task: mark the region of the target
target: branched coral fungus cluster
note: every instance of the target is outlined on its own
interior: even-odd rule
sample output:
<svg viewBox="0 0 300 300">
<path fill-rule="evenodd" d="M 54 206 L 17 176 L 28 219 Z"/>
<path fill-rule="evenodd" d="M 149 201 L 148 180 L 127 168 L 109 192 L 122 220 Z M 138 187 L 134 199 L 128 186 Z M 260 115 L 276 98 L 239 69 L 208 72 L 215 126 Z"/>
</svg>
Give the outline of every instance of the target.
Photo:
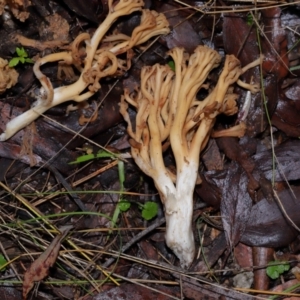
<svg viewBox="0 0 300 300">
<path fill-rule="evenodd" d="M 7 124 L 5 132 L 0 135 L 0 141 L 4 141 L 8 139 L 21 129 L 29 124 L 50 108 L 70 100 L 81 102 L 89 98 L 100 89 L 99 79 L 108 76 L 114 76 L 119 72 L 129 67 L 130 63 L 129 58 L 126 65 L 123 61 L 117 58 L 117 55 L 127 52 L 133 47 L 143 43 L 153 36 L 161 34 L 165 34 L 169 32 L 168 23 L 164 15 L 151 10 L 141 10 L 144 4 L 142 0 L 108 0 L 109 11 L 107 16 L 97 29 L 92 37 L 87 33 L 80 34 L 74 41 L 71 47 L 71 51 L 67 51 L 50 54 L 36 61 L 33 69 L 42 86 L 39 97 L 31 109 L 25 112 L 12 120 Z M 51 81 L 41 72 L 40 67 L 49 62 L 59 62 L 74 66 L 80 73 L 78 80 L 74 83 L 69 85 L 53 88 Z M 136 11 L 142 11 L 141 24 L 137 26 L 130 37 L 122 34 L 113 35 L 104 39 L 105 35 L 115 21 L 122 16 L 128 15 Z"/>
<path fill-rule="evenodd" d="M 206 80 L 211 70 L 220 65 L 221 57 L 216 51 L 205 46 L 198 46 L 192 55 L 188 56 L 182 48 L 174 48 L 169 53 L 175 63 L 175 73 L 166 65 L 145 66 L 141 72 L 141 84 L 139 89 L 130 95 L 127 90 L 122 98 L 120 106 L 120 111 L 128 124 L 128 132 L 131 138 L 130 143 L 133 158 L 142 171 L 152 178 L 159 193 L 165 209 L 166 225 L 166 243 L 174 252 L 180 260 L 182 267 L 188 267 L 192 263 L 195 252 L 195 248 L 192 227 L 193 201 L 193 193 L 197 178 L 200 152 L 206 145 L 218 114 L 224 114 L 231 115 L 237 113 L 236 96 L 230 87 L 233 83 L 239 82 L 239 77 L 246 69 L 241 68 L 239 60 L 232 55 L 226 56 L 225 65 L 216 85 L 204 100 L 198 101 L 195 94 L 202 88 L 208 88 Z M 170 144 L 176 161 L 176 176 L 164 165 L 163 152 Z M 134 130 L 128 113 L 129 104 L 137 110 L 135 128 Z M 258 90 L 256 85 L 248 85 L 253 91 Z M 238 135 L 244 135 L 238 129 Z M 259 63 L 259 59 L 254 65 Z"/>
<path fill-rule="evenodd" d="M 140 88 L 131 94 L 127 90 L 121 100 L 120 111 L 128 125 L 128 130 L 133 158 L 142 171 L 153 178 L 165 209 L 166 223 L 166 242 L 180 260 L 182 267 L 188 267 L 192 263 L 195 253 L 195 248 L 192 227 L 193 203 L 193 193 L 197 178 L 199 163 L 200 151 L 206 146 L 218 114 L 234 115 L 238 110 L 236 104 L 237 95 L 232 92 L 232 84 L 237 83 L 253 92 L 259 91 L 258 85 L 247 85 L 238 79 L 247 69 L 260 63 L 260 59 L 242 69 L 239 60 L 232 55 L 227 55 L 223 69 L 214 88 L 210 88 L 207 79 L 211 70 L 219 66 L 222 58 L 216 51 L 205 46 L 198 46 L 190 56 L 182 48 L 174 48 L 169 53 L 175 64 L 175 72 L 167 64 L 142 67 Z M 106 18 L 97 29 L 92 37 L 87 33 L 80 34 L 73 42 L 70 50 L 51 54 L 37 60 L 34 66 L 34 72 L 41 84 L 40 95 L 32 108 L 7 123 L 6 130 L 0 136 L 0 141 L 4 141 L 29 124 L 50 108 L 70 100 L 81 102 L 89 98 L 101 88 L 100 79 L 107 76 L 114 76 L 127 70 L 131 63 L 130 49 L 145 42 L 152 36 L 169 33 L 168 23 L 164 15 L 150 10 L 142 10 L 143 0 L 108 0 L 109 11 Z M 40 67 L 49 62 L 59 62 L 73 67 L 81 73 L 77 81 L 69 85 L 53 88 L 51 81 L 41 72 Z M 141 24 L 135 28 L 130 37 L 123 34 L 116 34 L 105 36 L 110 27 L 120 17 L 136 11 L 142 11 Z M 176 174 L 172 173 L 164 164 L 163 151 L 171 145 L 176 164 Z M 128 110 L 129 104 L 137 110 L 134 129 L 129 117 Z M 208 96 L 200 102 L 195 96 L 201 88 L 208 89 Z M 231 130 L 229 134 L 243 135 L 245 127 L 237 124 L 237 130 Z M 128 53 L 126 62 L 116 56 L 123 53 Z"/>
</svg>

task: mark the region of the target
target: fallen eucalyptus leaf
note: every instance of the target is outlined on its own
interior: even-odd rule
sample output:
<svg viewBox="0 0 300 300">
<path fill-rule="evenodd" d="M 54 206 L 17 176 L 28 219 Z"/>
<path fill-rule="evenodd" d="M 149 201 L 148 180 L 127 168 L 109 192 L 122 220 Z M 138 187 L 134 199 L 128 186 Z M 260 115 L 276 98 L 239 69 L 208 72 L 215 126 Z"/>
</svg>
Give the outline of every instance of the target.
<svg viewBox="0 0 300 300">
<path fill-rule="evenodd" d="M 34 282 L 40 281 L 45 278 L 48 274 L 49 268 L 53 266 L 57 258 L 62 241 L 68 233 L 71 230 L 72 226 L 65 226 L 60 229 L 61 234 L 57 235 L 53 240 L 46 250 L 40 255 L 38 259 L 35 260 L 27 270 L 24 276 L 23 285 L 23 299 L 25 300 L 28 294 L 34 285 Z"/>
</svg>

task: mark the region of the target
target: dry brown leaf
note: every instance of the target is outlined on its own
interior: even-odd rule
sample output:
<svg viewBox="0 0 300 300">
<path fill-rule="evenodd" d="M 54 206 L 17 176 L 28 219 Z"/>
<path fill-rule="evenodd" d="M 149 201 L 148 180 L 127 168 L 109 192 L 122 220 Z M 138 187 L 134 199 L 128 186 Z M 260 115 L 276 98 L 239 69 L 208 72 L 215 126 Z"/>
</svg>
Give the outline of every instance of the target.
<svg viewBox="0 0 300 300">
<path fill-rule="evenodd" d="M 53 266 L 57 258 L 62 241 L 68 233 L 71 230 L 72 226 L 65 226 L 60 229 L 61 234 L 57 235 L 46 250 L 41 254 L 37 260 L 35 260 L 27 270 L 24 276 L 23 285 L 23 299 L 25 300 L 29 292 L 32 288 L 35 282 L 39 281 L 45 278 L 48 274 L 49 268 Z"/>
</svg>

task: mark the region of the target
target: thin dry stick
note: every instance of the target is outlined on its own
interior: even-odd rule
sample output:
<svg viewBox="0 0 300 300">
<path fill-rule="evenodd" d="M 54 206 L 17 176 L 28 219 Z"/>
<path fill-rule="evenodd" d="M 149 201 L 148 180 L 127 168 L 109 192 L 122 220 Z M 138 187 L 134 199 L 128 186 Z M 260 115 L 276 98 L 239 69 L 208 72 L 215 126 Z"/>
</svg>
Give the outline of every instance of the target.
<svg viewBox="0 0 300 300">
<path fill-rule="evenodd" d="M 120 253 L 122 253 L 128 250 L 128 249 L 142 238 L 160 226 L 165 223 L 165 218 L 163 217 L 148 227 L 147 228 L 136 235 L 128 242 L 121 248 Z M 119 257 L 110 257 L 102 266 L 103 268 L 107 268 Z"/>
<path fill-rule="evenodd" d="M 71 186 L 74 188 L 86 181 L 96 176 L 113 167 L 117 165 L 118 161 L 116 160 L 114 160 L 114 161 L 94 172 L 88 175 L 83 178 L 78 180 L 75 182 L 73 182 Z M 40 199 L 32 204 L 35 206 L 38 206 L 43 203 L 55 197 L 65 191 L 65 189 L 61 189 L 58 191 L 56 191 L 47 196 L 42 199 Z"/>
<path fill-rule="evenodd" d="M 277 7 L 282 7 L 294 5 L 300 3 L 300 1 L 299 0 L 295 2 L 290 3 L 286 2 L 279 4 L 278 3 L 274 5 L 268 5 L 265 3 L 277 3 L 274 1 L 269 1 L 271 2 L 265 1 L 256 1 L 261 4 L 257 7 L 251 5 L 240 7 L 233 7 L 228 9 L 228 7 L 218 6 L 214 7 L 217 9 L 214 11 L 207 11 L 206 6 L 208 4 L 205 4 L 201 7 L 191 6 L 191 5 L 180 0 L 173 0 L 176 2 L 182 5 L 200 12 L 203 14 L 208 14 L 208 15 L 224 13 L 241 12 L 254 12 L 252 11 L 267 9 Z M 243 1 L 246 2 L 254 2 L 251 0 L 247 1 Z M 238 2 L 243 2 L 239 0 L 238 0 Z"/>
</svg>

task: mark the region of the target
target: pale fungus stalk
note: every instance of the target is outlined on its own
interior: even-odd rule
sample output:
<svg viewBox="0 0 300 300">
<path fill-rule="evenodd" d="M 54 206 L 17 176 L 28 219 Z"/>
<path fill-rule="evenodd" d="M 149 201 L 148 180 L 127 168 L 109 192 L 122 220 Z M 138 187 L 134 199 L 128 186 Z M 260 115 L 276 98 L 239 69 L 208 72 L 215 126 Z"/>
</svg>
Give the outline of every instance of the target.
<svg viewBox="0 0 300 300">
<path fill-rule="evenodd" d="M 142 171 L 152 178 L 159 193 L 165 210 L 166 224 L 166 242 L 179 259 L 182 267 L 189 267 L 194 259 L 195 251 L 194 238 L 192 228 L 193 202 L 193 192 L 197 180 L 200 152 L 206 145 L 218 114 L 222 113 L 230 115 L 237 112 L 236 100 L 237 95 L 232 93 L 229 87 L 238 80 L 243 71 L 237 58 L 231 55 L 226 56 L 225 64 L 217 84 L 205 100 L 197 101 L 196 94 L 202 88 L 208 88 L 206 80 L 211 70 L 220 65 L 221 57 L 216 51 L 205 46 L 198 46 L 192 55 L 188 56 L 181 48 L 175 48 L 170 51 L 170 55 L 173 59 L 175 64 L 175 73 L 167 66 L 155 65 L 151 67 L 143 67 L 141 73 L 141 85 L 139 90 L 131 94 L 127 90 L 121 100 L 120 111 L 128 125 L 132 155 L 135 161 Z M 163 158 L 163 151 L 170 142 L 176 163 L 176 177 L 166 168 Z M 137 110 L 135 130 L 133 127 L 127 111 L 129 103 Z"/>
<path fill-rule="evenodd" d="M 0 135 L 0 141 L 5 141 L 36 119 L 50 108 L 70 100 L 78 102 L 85 101 L 101 88 L 99 81 L 103 77 L 116 75 L 119 69 L 124 70 L 123 64 L 115 55 L 127 52 L 133 47 L 143 43 L 153 36 L 161 34 L 165 34 L 169 32 L 168 23 L 164 15 L 158 13 L 153 11 L 146 10 L 142 11 L 141 24 L 135 28 L 131 36 L 124 40 L 107 45 L 102 47 L 101 43 L 105 35 L 112 25 L 119 17 L 130 14 L 133 12 L 142 10 L 144 4 L 142 0 L 108 0 L 109 11 L 107 17 L 99 26 L 91 38 L 89 34 L 85 33 L 80 34 L 73 42 L 70 51 L 55 53 L 46 56 L 38 60 L 34 66 L 34 72 L 41 84 L 40 94 L 37 100 L 34 104 L 31 109 L 18 116 L 9 122 L 6 126 L 5 132 Z M 41 72 L 40 67 L 49 62 L 56 62 L 56 61 L 75 66 L 77 70 L 81 73 L 77 81 L 69 85 L 53 88 L 51 81 Z"/>
</svg>

